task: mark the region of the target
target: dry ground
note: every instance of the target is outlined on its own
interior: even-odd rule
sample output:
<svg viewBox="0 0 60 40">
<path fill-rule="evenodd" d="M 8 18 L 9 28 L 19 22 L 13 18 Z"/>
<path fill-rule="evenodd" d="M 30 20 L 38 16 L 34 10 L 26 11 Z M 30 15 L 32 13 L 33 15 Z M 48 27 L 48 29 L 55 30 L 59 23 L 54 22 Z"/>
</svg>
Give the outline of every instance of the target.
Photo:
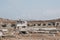
<svg viewBox="0 0 60 40">
<path fill-rule="evenodd" d="M 55 36 L 48 34 L 26 34 L 28 35 L 21 34 L 23 35 L 19 34 L 21 35 L 16 35 L 12 37 L 11 37 L 6 36 L 8 37 L 4 37 L 0 40 L 60 40 L 60 34 L 56 34 L 56 36 Z"/>
</svg>

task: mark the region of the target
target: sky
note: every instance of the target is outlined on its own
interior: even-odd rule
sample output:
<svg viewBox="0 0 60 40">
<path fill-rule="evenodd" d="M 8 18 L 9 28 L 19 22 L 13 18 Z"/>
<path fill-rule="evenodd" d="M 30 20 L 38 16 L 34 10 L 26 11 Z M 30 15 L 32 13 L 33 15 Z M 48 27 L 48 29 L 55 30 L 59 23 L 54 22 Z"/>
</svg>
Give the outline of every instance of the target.
<svg viewBox="0 0 60 40">
<path fill-rule="evenodd" d="M 0 18 L 4 18 L 13 19 L 21 19 L 34 20 L 44 20 L 53 19 L 60 18 L 60 0 L 0 0 Z"/>
</svg>

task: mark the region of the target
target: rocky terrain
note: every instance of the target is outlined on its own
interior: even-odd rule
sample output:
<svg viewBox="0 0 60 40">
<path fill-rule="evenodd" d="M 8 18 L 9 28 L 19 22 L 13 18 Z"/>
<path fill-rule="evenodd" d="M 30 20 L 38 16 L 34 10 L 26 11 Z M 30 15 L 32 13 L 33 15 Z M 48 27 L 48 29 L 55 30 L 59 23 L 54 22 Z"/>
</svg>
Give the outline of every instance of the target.
<svg viewBox="0 0 60 40">
<path fill-rule="evenodd" d="M 29 34 L 31 33 L 27 34 L 19 34 L 16 30 L 14 34 L 15 35 L 9 35 L 0 37 L 0 40 L 60 40 L 60 33 L 54 34 L 47 34 L 35 33 Z M 5 23 L 9 23 L 13 24 L 16 23 L 16 20 L 12 20 L 0 18 L 0 22 Z M 60 19 L 55 19 L 57 20 L 48 20 L 45 22 L 52 21 L 50 22 L 55 21 L 53 22 L 57 21 L 60 22 Z M 42 21 L 41 20 L 41 22 L 42 22 Z M 10 32 L 10 31 L 9 30 L 9 32 Z M 54 37 L 54 35 L 55 35 L 55 36 Z"/>
</svg>

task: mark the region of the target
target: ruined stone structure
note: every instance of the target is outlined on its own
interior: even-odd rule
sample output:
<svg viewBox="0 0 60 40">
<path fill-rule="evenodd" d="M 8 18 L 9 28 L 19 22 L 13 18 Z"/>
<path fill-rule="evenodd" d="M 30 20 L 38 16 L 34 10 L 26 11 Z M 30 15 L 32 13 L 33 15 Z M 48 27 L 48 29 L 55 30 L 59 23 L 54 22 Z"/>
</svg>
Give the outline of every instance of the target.
<svg viewBox="0 0 60 40">
<path fill-rule="evenodd" d="M 41 35 L 44 36 L 42 35 L 47 36 L 49 36 L 47 35 L 55 37 L 56 35 L 60 33 L 60 19 L 56 20 L 42 20 L 44 21 L 38 20 L 27 21 L 21 20 L 15 20 L 17 21 L 13 20 L 14 21 L 7 20 L 3 21 L 5 20 L 0 20 L 0 36 L 9 36 L 13 35 L 15 37 L 18 35 L 19 36 L 23 35 L 21 34 L 25 35 L 28 34 L 29 36 L 30 38 L 30 36 L 33 37 L 37 36 L 38 34 L 38 39 Z M 24 36 L 24 37 L 25 37 L 26 36 Z"/>
<path fill-rule="evenodd" d="M 52 34 L 50 33 L 57 34 L 55 33 L 60 32 L 60 28 L 59 30 L 60 26 L 60 20 L 49 20 L 43 21 L 35 20 L 37 21 L 34 20 L 32 21 L 21 21 L 18 25 L 17 23 L 17 27 L 19 27 L 20 31 L 26 31 L 27 33 L 31 32 L 32 33 L 49 33 Z M 25 23 L 20 23 L 23 22 Z"/>
<path fill-rule="evenodd" d="M 4 34 L 0 36 L 4 36 L 12 34 L 12 33 L 16 26 L 16 21 L 6 19 L 0 18 L 0 33 Z"/>
</svg>

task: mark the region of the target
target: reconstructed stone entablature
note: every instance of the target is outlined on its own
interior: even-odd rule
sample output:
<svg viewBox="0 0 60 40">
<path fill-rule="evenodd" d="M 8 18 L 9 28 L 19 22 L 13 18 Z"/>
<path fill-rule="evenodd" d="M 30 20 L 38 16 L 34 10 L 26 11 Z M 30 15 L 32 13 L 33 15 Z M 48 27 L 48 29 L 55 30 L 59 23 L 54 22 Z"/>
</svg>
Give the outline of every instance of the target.
<svg viewBox="0 0 60 40">
<path fill-rule="evenodd" d="M 36 21 L 32 20 L 34 21 L 27 21 L 27 26 L 32 26 L 43 27 L 59 27 L 60 25 L 60 20 L 47 20 L 43 21 L 35 20 Z"/>
</svg>

